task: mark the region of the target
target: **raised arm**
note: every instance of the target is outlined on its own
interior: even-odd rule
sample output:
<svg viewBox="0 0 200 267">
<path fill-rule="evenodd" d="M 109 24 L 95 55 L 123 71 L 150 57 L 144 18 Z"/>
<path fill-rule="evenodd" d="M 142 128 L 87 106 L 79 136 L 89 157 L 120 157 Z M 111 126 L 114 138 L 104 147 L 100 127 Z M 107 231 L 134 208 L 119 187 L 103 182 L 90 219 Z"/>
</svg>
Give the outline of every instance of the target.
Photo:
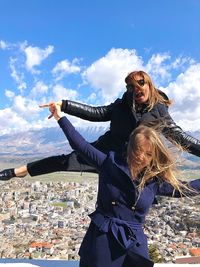
<svg viewBox="0 0 200 267">
<path fill-rule="evenodd" d="M 71 147 L 81 155 L 83 156 L 86 161 L 87 161 L 96 168 L 100 169 L 106 157 L 106 154 L 93 147 L 90 143 L 85 140 L 73 126 L 69 120 L 65 117 L 62 115 L 60 105 L 55 103 L 50 105 L 50 106 L 46 105 L 46 107 L 49 107 L 49 109 L 52 114 L 57 121 L 64 133 L 68 140 Z M 45 107 L 45 105 L 42 106 Z"/>
<path fill-rule="evenodd" d="M 115 106 L 120 100 L 118 98 L 115 102 L 105 106 L 101 106 L 95 107 L 84 104 L 82 104 L 78 102 L 67 100 L 62 100 L 61 111 L 62 111 L 70 115 L 72 115 L 80 118 L 85 120 L 92 121 L 109 121 L 111 118 L 111 116 L 113 109 Z"/>
<path fill-rule="evenodd" d="M 192 190 L 184 189 L 183 190 L 183 194 L 182 194 L 177 190 L 175 190 L 173 186 L 167 182 L 163 182 L 159 184 L 158 183 L 157 194 L 158 195 L 170 197 L 173 197 L 178 198 L 186 196 L 195 196 L 200 194 L 200 179 L 196 179 L 196 180 L 191 181 L 187 184 L 188 183 L 184 182 L 183 183 L 188 185 L 188 189 L 189 188 Z"/>
</svg>

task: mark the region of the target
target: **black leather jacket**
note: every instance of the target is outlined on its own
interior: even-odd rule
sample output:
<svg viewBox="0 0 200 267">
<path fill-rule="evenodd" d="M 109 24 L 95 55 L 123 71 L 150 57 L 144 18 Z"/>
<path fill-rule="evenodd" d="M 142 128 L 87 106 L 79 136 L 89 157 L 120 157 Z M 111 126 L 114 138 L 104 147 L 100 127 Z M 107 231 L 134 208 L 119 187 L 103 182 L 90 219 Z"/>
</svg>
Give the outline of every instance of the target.
<svg viewBox="0 0 200 267">
<path fill-rule="evenodd" d="M 98 140 L 93 143 L 93 145 L 102 151 L 106 153 L 112 150 L 119 152 L 123 151 L 124 145 L 128 140 L 130 134 L 138 125 L 143 124 L 148 124 L 153 122 L 161 125 L 163 135 L 170 141 L 174 141 L 187 148 L 189 153 L 191 153 L 197 156 L 200 156 L 200 142 L 198 139 L 194 138 L 186 133 L 178 126 L 176 124 L 171 117 L 168 112 L 168 107 L 160 102 L 156 104 L 150 112 L 144 105 L 140 111 L 136 111 L 134 107 L 130 102 L 130 98 L 127 92 L 125 92 L 122 98 L 115 101 L 115 102 L 105 106 L 94 107 L 76 102 L 67 100 L 62 100 L 62 111 L 71 115 L 81 118 L 85 120 L 98 122 L 106 121 L 110 121 L 110 128 L 104 135 L 100 136 Z"/>
</svg>

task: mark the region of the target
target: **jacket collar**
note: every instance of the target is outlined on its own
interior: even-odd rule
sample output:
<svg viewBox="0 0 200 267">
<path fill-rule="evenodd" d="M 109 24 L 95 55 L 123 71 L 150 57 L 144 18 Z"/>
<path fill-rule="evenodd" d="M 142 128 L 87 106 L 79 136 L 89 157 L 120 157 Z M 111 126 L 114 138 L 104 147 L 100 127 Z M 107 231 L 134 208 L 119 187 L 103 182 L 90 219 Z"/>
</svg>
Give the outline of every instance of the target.
<svg viewBox="0 0 200 267">
<path fill-rule="evenodd" d="M 120 169 L 128 176 L 129 176 L 130 179 L 131 177 L 131 175 L 130 170 L 127 163 L 125 156 L 122 156 L 121 154 L 114 152 L 113 153 L 113 161 L 116 166 Z"/>
</svg>

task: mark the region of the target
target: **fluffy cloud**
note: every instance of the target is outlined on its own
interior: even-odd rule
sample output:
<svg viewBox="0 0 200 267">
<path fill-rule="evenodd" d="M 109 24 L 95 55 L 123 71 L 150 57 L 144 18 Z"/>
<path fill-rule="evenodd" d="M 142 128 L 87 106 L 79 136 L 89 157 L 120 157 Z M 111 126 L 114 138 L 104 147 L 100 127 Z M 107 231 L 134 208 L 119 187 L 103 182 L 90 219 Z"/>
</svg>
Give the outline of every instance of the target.
<svg viewBox="0 0 200 267">
<path fill-rule="evenodd" d="M 163 54 L 156 54 L 151 57 L 146 66 L 146 70 L 149 74 L 150 72 L 153 77 L 154 75 L 154 80 L 158 80 L 155 78 L 159 77 L 160 80 L 168 79 L 170 77 L 169 66 L 165 61 L 170 59 L 170 55 L 166 53 Z"/>
<path fill-rule="evenodd" d="M 16 96 L 15 95 L 13 107 L 15 111 L 24 114 L 22 115 L 26 117 L 32 115 L 36 112 L 38 111 L 38 103 L 35 101 L 29 98 L 23 97 L 20 95 Z"/>
<path fill-rule="evenodd" d="M 111 101 L 125 90 L 125 85 L 124 80 L 127 74 L 132 71 L 136 69 L 138 70 L 143 68 L 143 62 L 141 58 L 137 55 L 136 50 L 120 49 L 116 49 L 112 48 L 106 55 L 95 62 L 85 70 L 83 74 L 83 78 L 90 86 L 94 88 L 98 96 L 99 97 L 103 98 L 106 103 Z"/>
<path fill-rule="evenodd" d="M 53 98 L 55 101 L 59 101 L 63 99 L 65 99 L 76 100 L 76 99 L 78 95 L 77 91 L 71 89 L 67 89 L 61 85 L 58 84 L 53 87 Z"/>
<path fill-rule="evenodd" d="M 11 108 L 8 108 L 0 110 L 0 128 L 1 134 L 4 134 L 12 132 L 12 133 L 15 132 L 21 131 L 23 129 L 24 131 L 29 129 L 29 124 L 27 120 L 26 120 L 22 117 L 16 112 Z M 4 126 L 5 124 L 6 126 L 6 127 Z"/>
<path fill-rule="evenodd" d="M 56 78 L 57 81 L 62 79 L 65 75 L 73 73 L 77 73 L 80 72 L 81 69 L 79 65 L 79 61 L 76 57 L 76 59 L 73 59 L 72 62 L 66 59 L 62 61 L 57 63 L 55 67 L 53 68 L 52 73 Z"/>
<path fill-rule="evenodd" d="M 194 62 L 191 58 L 187 57 L 184 57 L 180 56 L 174 59 L 172 59 L 171 55 L 168 53 L 164 53 L 160 54 L 155 54 L 149 59 L 147 63 L 144 67 L 145 71 L 150 74 L 150 75 L 153 79 L 154 83 L 158 86 L 162 85 L 163 83 L 167 83 L 171 80 L 173 75 L 173 71 L 178 70 L 180 70 L 183 66 L 183 69 Z"/>
<path fill-rule="evenodd" d="M 37 81 L 35 85 L 31 91 L 30 95 L 33 97 L 37 97 L 36 98 L 39 96 L 40 98 L 40 96 L 48 93 L 48 86 L 42 81 Z"/>
<path fill-rule="evenodd" d="M 5 96 L 11 99 L 15 96 L 15 93 L 14 92 L 7 89 L 5 91 Z"/>
<path fill-rule="evenodd" d="M 78 59 L 69 60 L 65 59 L 58 62 L 53 69 L 47 65 L 44 72 L 39 73 L 36 68 L 53 52 L 53 46 L 48 46 L 44 49 L 31 46 L 26 42 L 16 45 L 9 44 L 9 51 L 4 41 L 0 41 L 0 49 L 7 49 L 7 53 L 15 52 L 9 57 L 10 74 L 17 86 L 18 91 L 9 84 L 8 89 L 1 90 L 9 100 L 10 108 L 0 110 L 0 123 L 2 132 L 13 130 L 13 127 L 19 131 L 30 128 L 37 128 L 56 124 L 52 121 L 47 120 L 48 109 L 43 111 L 38 108 L 38 104 L 67 99 L 89 103 L 93 105 L 102 105 L 110 103 L 116 98 L 121 96 L 125 89 L 125 84 L 124 79 L 128 73 L 134 70 L 144 70 L 148 72 L 155 82 L 155 85 L 167 93 L 170 98 L 174 100 L 174 105 L 170 108 L 170 112 L 177 124 L 181 126 L 185 130 L 196 130 L 199 124 L 200 112 L 199 104 L 200 96 L 200 63 L 196 62 L 190 58 L 179 56 L 173 59 L 169 53 L 154 54 L 146 61 L 133 49 L 119 49 L 113 48 L 104 56 L 93 62 L 87 67 L 83 71 Z M 73 116 L 72 120 L 75 125 L 81 127 L 86 127 L 86 125 L 91 125 L 95 126 L 95 123 L 83 122 Z M 67 74 L 70 88 L 61 84 L 61 79 L 65 77 Z M 10 123 L 4 124 L 4 115 L 7 119 L 8 112 Z M 69 75 L 76 74 L 76 80 Z M 18 47 L 18 51 L 11 50 Z M 45 76 L 47 72 L 49 76 Z M 78 89 L 73 89 L 73 86 Z"/>
<path fill-rule="evenodd" d="M 200 85 L 200 63 L 190 65 L 186 71 L 178 75 L 176 79 L 172 82 L 165 88 L 162 88 L 174 102 L 174 104 L 171 109 L 171 112 L 176 122 L 186 130 L 191 130 L 191 131 L 199 129 L 198 124 L 199 126 L 200 114 L 200 89 L 199 91 Z"/>
<path fill-rule="evenodd" d="M 38 71 L 35 70 L 34 67 L 40 65 L 42 61 L 46 59 L 49 55 L 53 53 L 54 49 L 54 47 L 50 45 L 46 48 L 44 49 L 38 48 L 40 47 L 35 47 L 29 46 L 24 48 L 24 52 L 26 56 L 26 66 L 27 70 L 28 70 L 33 73 L 37 73 Z"/>
<path fill-rule="evenodd" d="M 17 86 L 21 93 L 24 89 L 28 88 L 27 87 L 26 82 L 24 81 L 25 77 L 24 79 L 24 73 L 19 71 L 18 72 L 19 65 L 18 67 L 19 62 L 18 64 L 18 59 L 16 58 L 12 58 L 11 56 L 10 60 L 9 65 L 11 72 L 11 76 L 14 80 L 16 82 Z"/>
</svg>

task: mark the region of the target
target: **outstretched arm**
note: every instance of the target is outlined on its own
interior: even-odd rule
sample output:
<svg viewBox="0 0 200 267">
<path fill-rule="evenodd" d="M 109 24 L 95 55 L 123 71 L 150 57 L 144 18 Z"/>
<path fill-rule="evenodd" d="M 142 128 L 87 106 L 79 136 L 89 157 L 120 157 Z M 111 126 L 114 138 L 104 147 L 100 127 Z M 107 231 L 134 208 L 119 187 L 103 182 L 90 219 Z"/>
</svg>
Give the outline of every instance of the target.
<svg viewBox="0 0 200 267">
<path fill-rule="evenodd" d="M 183 131 L 173 120 L 169 114 L 168 115 L 166 118 L 166 127 L 164 127 L 163 132 L 163 133 L 167 139 L 174 141 L 187 149 L 189 153 L 193 154 L 200 157 L 200 141 Z"/>
<path fill-rule="evenodd" d="M 191 136 L 182 130 L 173 120 L 168 111 L 168 107 L 165 104 L 157 103 L 152 110 L 144 114 L 141 119 L 141 124 L 150 124 L 155 125 L 154 124 L 158 125 L 160 129 L 161 129 L 163 134 L 169 141 L 173 143 L 173 141 L 178 144 L 179 144 L 187 149 L 189 153 L 193 154 L 200 157 L 200 141 L 197 139 Z"/>
<path fill-rule="evenodd" d="M 170 197 L 174 197 L 178 198 L 186 196 L 195 196 L 200 194 L 200 179 L 195 179 L 197 180 L 190 181 L 189 183 L 183 182 L 189 189 L 185 188 L 181 189 L 183 190 L 182 194 L 177 190 L 175 190 L 173 186 L 167 182 L 163 182 L 159 184 L 158 183 L 157 194 L 158 195 Z"/>
<path fill-rule="evenodd" d="M 116 100 L 115 102 L 108 105 L 103 106 L 99 106 L 95 107 L 84 104 L 78 102 L 67 100 L 62 100 L 61 111 L 62 111 L 70 115 L 72 115 L 80 118 L 85 120 L 92 121 L 110 121 L 111 119 L 112 112 L 114 108 L 118 102 L 121 100 Z"/>
<path fill-rule="evenodd" d="M 115 102 L 108 105 L 95 107 L 77 102 L 68 100 L 64 100 L 56 102 L 48 102 L 50 103 L 40 105 L 40 107 L 46 107 L 54 104 L 58 104 L 61 108 L 61 111 L 70 115 L 78 117 L 85 120 L 97 122 L 110 121 L 113 110 L 116 106 L 122 100 L 118 99 Z M 54 115 L 50 115 L 49 118 L 50 118 Z"/>
<path fill-rule="evenodd" d="M 63 115 L 61 112 L 61 109 L 59 104 L 53 104 L 51 105 L 45 105 L 50 108 L 49 109 L 52 114 L 57 121 L 63 131 L 69 142 L 72 148 L 84 157 L 86 161 L 87 161 L 96 168 L 100 169 L 107 155 L 95 148 L 80 135 L 73 126 L 69 120 L 65 117 Z"/>
</svg>

